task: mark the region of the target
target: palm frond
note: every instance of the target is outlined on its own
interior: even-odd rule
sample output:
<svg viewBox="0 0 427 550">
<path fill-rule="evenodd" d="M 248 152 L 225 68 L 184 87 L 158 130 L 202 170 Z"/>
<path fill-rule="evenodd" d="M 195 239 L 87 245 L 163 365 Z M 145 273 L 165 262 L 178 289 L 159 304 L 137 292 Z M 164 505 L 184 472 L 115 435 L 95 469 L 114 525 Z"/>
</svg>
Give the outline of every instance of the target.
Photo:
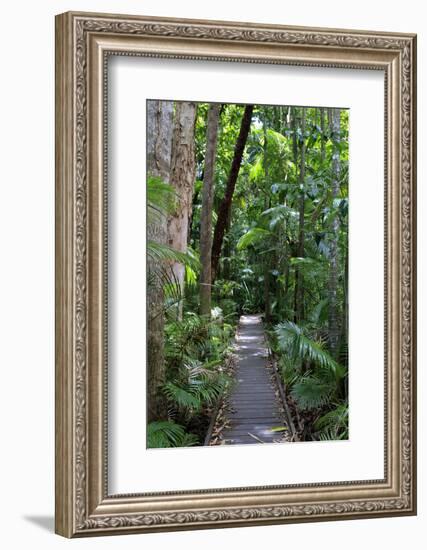
<svg viewBox="0 0 427 550">
<path fill-rule="evenodd" d="M 197 435 L 190 433 L 186 432 L 183 437 L 181 441 L 180 447 L 188 447 L 192 446 L 200 444 L 199 443 L 199 439 Z"/>
<path fill-rule="evenodd" d="M 252 181 L 256 182 L 265 177 L 265 174 L 263 164 L 263 159 L 262 157 L 259 153 L 254 159 L 253 163 L 250 167 L 249 173 L 249 177 L 250 181 Z"/>
<path fill-rule="evenodd" d="M 322 344 L 310 338 L 304 333 L 304 329 L 291 321 L 286 321 L 276 325 L 274 330 L 280 347 L 282 351 L 289 352 L 291 356 L 304 360 L 309 360 L 321 367 L 331 370 L 336 378 L 340 379 L 345 375 L 345 371 L 342 366 L 338 364 L 322 346 Z"/>
<path fill-rule="evenodd" d="M 310 320 L 313 324 L 318 326 L 322 324 L 327 318 L 327 306 L 329 302 L 327 298 L 325 298 L 318 303 L 313 309 L 310 315 Z"/>
<path fill-rule="evenodd" d="M 167 447 L 178 446 L 183 437 L 185 432 L 182 426 L 171 421 L 155 421 L 148 424 L 147 429 L 147 446 L 151 448 L 163 448 Z"/>
<path fill-rule="evenodd" d="M 271 232 L 265 229 L 258 227 L 253 227 L 241 236 L 237 244 L 237 250 L 242 250 L 246 248 L 250 245 L 255 244 L 271 236 Z"/>
<path fill-rule="evenodd" d="M 203 364 L 198 360 L 191 358 L 184 363 L 185 370 L 181 370 L 181 379 L 168 382 L 163 386 L 163 390 L 169 401 L 180 410 L 190 412 L 198 411 L 205 406 L 212 406 L 224 390 L 226 386 L 230 381 L 228 376 L 215 368 L 221 363 L 217 360 L 207 362 Z M 182 373 L 186 374 L 185 378 Z"/>
<path fill-rule="evenodd" d="M 148 266 L 147 281 L 148 288 L 157 287 L 162 287 L 166 298 L 164 311 L 179 303 L 184 299 L 182 286 L 171 266 L 175 263 L 180 263 L 184 265 L 186 270 L 191 270 L 195 275 L 200 269 L 200 263 L 196 254 L 190 250 L 184 253 L 175 250 L 165 244 L 149 241 L 147 245 Z"/>
<path fill-rule="evenodd" d="M 215 379 L 218 375 L 217 371 L 213 370 L 213 367 L 217 366 L 221 363 L 221 359 L 216 359 L 202 364 L 200 361 L 192 359 L 188 361 L 184 365 L 188 372 L 188 380 L 198 380 L 207 381 Z"/>
<path fill-rule="evenodd" d="M 147 178 L 147 211 L 148 223 L 155 223 L 168 214 L 173 213 L 176 206 L 176 193 L 174 188 L 160 178 L 149 175 Z"/>
<path fill-rule="evenodd" d="M 153 263 L 158 262 L 162 262 L 179 263 L 190 267 L 197 272 L 200 270 L 200 261 L 194 251 L 181 252 L 176 250 L 165 244 L 149 240 L 147 244 L 147 256 Z"/>
<path fill-rule="evenodd" d="M 147 425 L 147 448 L 187 447 L 199 443 L 198 437 L 194 434 L 186 432 L 183 426 L 174 422 L 169 420 L 170 421 L 156 421 L 152 422 Z"/>
<path fill-rule="evenodd" d="M 297 363 L 293 359 L 286 355 L 282 355 L 279 360 L 279 368 L 283 381 L 285 385 L 291 387 L 298 381 L 299 377 L 299 371 L 297 367 Z"/>
<path fill-rule="evenodd" d="M 293 219 L 293 221 L 297 219 L 299 215 L 297 211 L 284 204 L 280 204 L 266 210 L 261 213 L 261 218 L 269 218 L 269 226 L 270 230 L 274 230 L 280 222 L 288 222 Z"/>
<path fill-rule="evenodd" d="M 197 275 L 196 271 L 189 266 L 185 264 L 185 282 L 187 287 L 196 287 L 197 281 Z"/>
<path fill-rule="evenodd" d="M 203 355 L 203 349 L 206 345 L 207 327 L 206 320 L 196 314 L 187 312 L 182 320 L 168 323 L 165 329 L 166 335 L 165 352 L 168 363 L 175 363 L 179 365 L 192 358 L 197 358 Z"/>
<path fill-rule="evenodd" d="M 319 432 L 318 437 L 320 441 L 329 441 L 344 440 L 348 439 L 348 433 L 343 432 L 338 434 L 332 429 L 326 429 L 320 433 Z"/>
<path fill-rule="evenodd" d="M 307 377 L 302 379 L 302 381 L 295 384 L 292 389 L 291 394 L 301 409 L 312 409 L 322 407 L 330 401 L 335 387 L 329 383 L 321 381 L 313 377 Z"/>
<path fill-rule="evenodd" d="M 169 401 L 170 401 L 177 405 L 178 408 L 186 410 L 191 410 L 196 411 L 200 409 L 201 403 L 198 395 L 196 395 L 187 388 L 180 386 L 172 382 L 168 382 L 163 386 L 163 390 Z"/>
<path fill-rule="evenodd" d="M 348 426 L 349 408 L 347 403 L 341 403 L 333 409 L 322 416 L 315 422 L 314 429 L 319 432 L 319 436 L 324 435 L 326 439 L 331 436 L 331 439 L 336 439 L 341 435 L 343 439 L 348 437 Z"/>
</svg>

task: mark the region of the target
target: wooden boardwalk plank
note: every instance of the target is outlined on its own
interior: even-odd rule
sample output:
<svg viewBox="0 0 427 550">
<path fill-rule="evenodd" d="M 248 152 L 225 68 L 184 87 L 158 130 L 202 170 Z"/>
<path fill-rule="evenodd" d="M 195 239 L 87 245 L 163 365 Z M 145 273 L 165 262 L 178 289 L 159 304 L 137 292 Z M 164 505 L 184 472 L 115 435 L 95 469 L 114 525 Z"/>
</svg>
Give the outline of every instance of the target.
<svg viewBox="0 0 427 550">
<path fill-rule="evenodd" d="M 260 315 L 246 315 L 241 317 L 236 337 L 236 348 L 235 353 L 237 357 L 236 382 L 228 400 L 230 408 L 228 415 L 228 427 L 224 429 L 221 435 L 223 444 L 239 444 L 272 443 L 281 438 L 282 432 L 271 430 L 275 427 L 287 427 L 283 418 L 283 412 L 277 401 L 274 387 L 270 379 L 270 375 L 267 369 L 268 363 L 268 354 L 265 345 L 264 331 Z"/>
</svg>

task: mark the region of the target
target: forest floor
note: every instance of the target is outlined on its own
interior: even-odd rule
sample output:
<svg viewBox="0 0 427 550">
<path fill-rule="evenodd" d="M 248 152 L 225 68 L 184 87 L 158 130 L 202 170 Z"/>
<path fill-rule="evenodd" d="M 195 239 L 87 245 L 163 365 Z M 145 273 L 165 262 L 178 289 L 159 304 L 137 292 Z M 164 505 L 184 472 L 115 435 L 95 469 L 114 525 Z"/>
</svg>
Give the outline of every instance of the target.
<svg viewBox="0 0 427 550">
<path fill-rule="evenodd" d="M 235 376 L 235 384 L 226 399 L 224 410 L 223 428 L 217 441 L 209 444 L 246 444 L 282 442 L 287 440 L 289 432 L 284 416 L 283 405 L 280 400 L 278 389 L 275 384 L 268 358 L 268 351 L 261 315 L 241 315 L 235 339 L 234 353 L 236 361 Z"/>
</svg>

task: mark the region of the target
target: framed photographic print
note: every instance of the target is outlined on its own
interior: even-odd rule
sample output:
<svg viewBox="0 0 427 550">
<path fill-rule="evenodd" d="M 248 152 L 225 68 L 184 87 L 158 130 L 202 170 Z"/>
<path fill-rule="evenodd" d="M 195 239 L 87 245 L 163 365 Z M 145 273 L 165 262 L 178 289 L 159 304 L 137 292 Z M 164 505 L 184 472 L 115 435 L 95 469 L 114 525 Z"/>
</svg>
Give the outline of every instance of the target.
<svg viewBox="0 0 427 550">
<path fill-rule="evenodd" d="M 416 514 L 415 297 L 416 286 L 415 183 L 416 36 L 410 34 L 321 29 L 69 12 L 56 19 L 56 532 L 67 537 Z"/>
</svg>

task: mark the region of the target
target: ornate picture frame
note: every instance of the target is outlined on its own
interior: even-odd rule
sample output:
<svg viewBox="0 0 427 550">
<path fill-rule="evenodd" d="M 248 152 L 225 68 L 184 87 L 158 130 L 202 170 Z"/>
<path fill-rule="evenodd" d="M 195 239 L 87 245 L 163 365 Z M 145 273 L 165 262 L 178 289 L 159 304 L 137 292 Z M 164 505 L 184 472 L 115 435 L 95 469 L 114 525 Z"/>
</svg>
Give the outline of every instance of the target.
<svg viewBox="0 0 427 550">
<path fill-rule="evenodd" d="M 187 20 L 69 12 L 56 17 L 56 511 L 56 533 L 68 537 L 258 525 L 280 523 L 412 515 L 416 513 L 416 140 L 416 35 L 408 34 L 290 27 L 230 22 Z M 385 84 L 384 118 L 386 138 L 384 148 L 386 203 L 385 220 L 385 276 L 386 298 L 385 325 L 385 479 L 190 491 L 116 495 L 108 494 L 107 395 L 106 283 L 105 272 L 107 262 L 105 196 L 107 137 L 107 58 L 112 55 L 236 62 L 262 63 L 384 71 Z"/>
</svg>

